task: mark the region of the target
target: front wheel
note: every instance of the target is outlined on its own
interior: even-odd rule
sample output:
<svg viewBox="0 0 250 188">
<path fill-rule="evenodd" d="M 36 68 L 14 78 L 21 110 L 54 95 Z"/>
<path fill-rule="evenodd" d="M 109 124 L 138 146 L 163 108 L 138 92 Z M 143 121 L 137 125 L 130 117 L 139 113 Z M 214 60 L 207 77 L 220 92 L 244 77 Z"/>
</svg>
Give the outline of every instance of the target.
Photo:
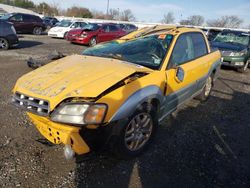
<svg viewBox="0 0 250 188">
<path fill-rule="evenodd" d="M 66 39 L 68 34 L 68 32 L 65 32 L 64 35 L 64 39 Z"/>
<path fill-rule="evenodd" d="M 10 46 L 8 40 L 7 40 L 4 38 L 0 38 L 0 49 L 6 50 L 9 49 Z"/>
<path fill-rule="evenodd" d="M 91 46 L 91 47 L 96 45 L 97 43 L 96 37 L 92 37 L 89 42 L 89 46 Z"/>
<path fill-rule="evenodd" d="M 205 85 L 201 93 L 197 96 L 195 98 L 201 101 L 206 101 L 208 98 L 212 90 L 213 83 L 213 79 L 212 76 L 209 76 L 206 81 Z"/>
<path fill-rule="evenodd" d="M 40 27 L 35 27 L 33 30 L 33 34 L 36 35 L 41 35 L 42 33 L 42 28 Z"/>
<path fill-rule="evenodd" d="M 134 114 L 122 125 L 121 124 L 122 128 L 120 131 L 113 149 L 114 154 L 119 158 L 124 159 L 130 159 L 136 157 L 144 151 L 152 140 L 152 138 L 156 129 L 158 122 L 157 116 L 156 112 L 153 107 L 149 107 L 151 108 L 140 109 L 136 110 Z"/>
</svg>

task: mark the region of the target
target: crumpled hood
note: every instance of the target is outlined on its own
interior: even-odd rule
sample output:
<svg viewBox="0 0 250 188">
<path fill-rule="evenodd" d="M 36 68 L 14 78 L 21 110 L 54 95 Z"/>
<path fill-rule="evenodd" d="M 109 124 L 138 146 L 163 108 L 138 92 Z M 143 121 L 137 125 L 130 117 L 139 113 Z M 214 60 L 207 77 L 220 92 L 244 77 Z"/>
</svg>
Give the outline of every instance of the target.
<svg viewBox="0 0 250 188">
<path fill-rule="evenodd" d="M 68 32 L 68 33 L 72 35 L 77 35 L 82 33 L 83 31 L 83 29 L 73 29 Z"/>
<path fill-rule="evenodd" d="M 21 77 L 17 82 L 12 92 L 19 92 L 29 96 L 46 100 L 50 102 L 51 110 L 64 99 L 72 97 L 89 97 L 93 98 L 96 97 L 115 84 L 127 77 L 136 72 L 149 72 L 153 70 L 144 67 L 138 66 L 118 60 L 106 58 L 78 55 L 72 55 L 58 60 L 33 71 Z"/>
</svg>

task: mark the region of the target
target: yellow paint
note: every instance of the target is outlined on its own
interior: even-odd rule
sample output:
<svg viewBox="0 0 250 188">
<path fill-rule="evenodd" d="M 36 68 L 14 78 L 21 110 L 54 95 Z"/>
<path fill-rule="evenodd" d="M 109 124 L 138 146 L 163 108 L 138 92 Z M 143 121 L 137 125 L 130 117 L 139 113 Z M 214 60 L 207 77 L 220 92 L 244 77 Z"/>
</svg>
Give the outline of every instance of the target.
<svg viewBox="0 0 250 188">
<path fill-rule="evenodd" d="M 131 82 L 127 81 L 125 85 L 118 88 L 99 98 L 95 103 L 104 103 L 108 105 L 108 110 L 104 122 L 108 123 L 122 104 L 134 93 L 140 89 L 151 85 L 155 85 L 159 87 L 163 93 L 167 85 L 166 96 L 184 87 L 200 78 L 205 76 L 208 72 L 213 62 L 217 61 L 220 57 L 219 52 L 195 60 L 181 66 L 185 72 L 185 77 L 183 82 L 179 82 L 175 79 L 176 69 L 166 70 L 174 45 L 179 35 L 186 32 L 201 32 L 200 30 L 187 28 L 178 28 L 167 26 L 158 26 L 153 29 L 146 28 L 133 32 L 117 41 L 121 42 L 134 39 L 139 34 L 150 32 L 160 32 L 161 37 L 170 34 L 174 35 L 173 41 L 171 46 L 160 70 L 152 70 L 148 68 L 137 66 L 117 60 L 106 58 L 77 55 L 72 55 L 56 61 L 31 72 L 21 77 L 17 82 L 12 93 L 19 92 L 29 96 L 49 101 L 51 112 L 64 100 L 70 98 L 80 98 L 87 101 L 93 99 L 118 82 L 136 72 L 145 72 L 149 74 Z M 48 117 L 43 117 L 29 113 L 29 117 L 43 136 L 53 143 L 58 144 L 72 144 L 74 151 L 79 154 L 89 153 L 90 149 L 79 134 L 79 127 L 52 122 Z M 97 125 L 88 125 L 87 128 L 92 129 L 96 129 Z M 93 75 L 93 71 L 98 73 Z M 73 144 L 71 142 L 72 138 Z"/>
<path fill-rule="evenodd" d="M 47 118 L 32 114 L 33 113 L 27 113 L 29 117 L 41 134 L 51 142 L 55 144 L 62 144 L 60 143 L 71 145 L 73 149 L 77 154 L 81 154 L 88 153 L 90 150 L 86 143 L 85 142 L 79 134 L 79 132 L 80 128 L 77 127 L 64 125 L 56 123 L 51 121 Z"/>
</svg>

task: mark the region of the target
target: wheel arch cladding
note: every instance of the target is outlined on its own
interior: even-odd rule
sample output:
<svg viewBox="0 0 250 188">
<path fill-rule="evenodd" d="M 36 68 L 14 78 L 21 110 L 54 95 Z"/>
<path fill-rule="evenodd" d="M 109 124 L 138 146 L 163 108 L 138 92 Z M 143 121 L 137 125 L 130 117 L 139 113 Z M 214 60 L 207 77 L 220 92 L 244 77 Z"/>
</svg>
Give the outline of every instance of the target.
<svg viewBox="0 0 250 188">
<path fill-rule="evenodd" d="M 161 90 L 158 86 L 154 85 L 150 85 L 150 86 L 145 87 L 138 90 L 129 97 L 128 98 L 121 106 L 112 117 L 111 116 L 110 122 L 119 120 L 124 119 L 132 115 L 135 111 L 139 107 L 143 104 L 146 103 L 161 106 L 158 104 L 161 104 L 164 99 L 164 96 Z"/>
</svg>

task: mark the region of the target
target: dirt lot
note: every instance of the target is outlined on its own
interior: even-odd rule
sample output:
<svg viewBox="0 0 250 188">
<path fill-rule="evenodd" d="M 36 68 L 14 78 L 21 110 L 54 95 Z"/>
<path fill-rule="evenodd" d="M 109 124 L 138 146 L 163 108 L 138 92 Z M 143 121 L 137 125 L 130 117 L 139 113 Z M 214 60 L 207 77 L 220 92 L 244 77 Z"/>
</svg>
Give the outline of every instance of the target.
<svg viewBox="0 0 250 188">
<path fill-rule="evenodd" d="M 11 90 L 16 80 L 22 75 L 32 70 L 26 66 L 25 60 L 30 56 L 39 57 L 45 56 L 54 49 L 68 54 L 81 52 L 85 47 L 77 45 L 71 45 L 66 41 L 58 39 L 51 39 L 46 36 L 37 37 L 26 35 L 21 38 L 20 46 L 16 49 L 0 52 L 0 162 L 0 187 L 121 187 L 226 187 L 250 187 L 250 70 L 245 74 L 240 74 L 233 70 L 222 70 L 219 78 L 216 83 L 210 99 L 204 103 L 192 100 L 168 118 L 160 127 L 154 143 L 144 155 L 132 161 L 121 161 L 109 158 L 103 158 L 99 157 L 77 164 L 72 161 L 65 161 L 63 154 L 63 146 L 43 144 L 43 138 L 27 119 L 24 113 L 13 107 L 10 103 Z"/>
</svg>

